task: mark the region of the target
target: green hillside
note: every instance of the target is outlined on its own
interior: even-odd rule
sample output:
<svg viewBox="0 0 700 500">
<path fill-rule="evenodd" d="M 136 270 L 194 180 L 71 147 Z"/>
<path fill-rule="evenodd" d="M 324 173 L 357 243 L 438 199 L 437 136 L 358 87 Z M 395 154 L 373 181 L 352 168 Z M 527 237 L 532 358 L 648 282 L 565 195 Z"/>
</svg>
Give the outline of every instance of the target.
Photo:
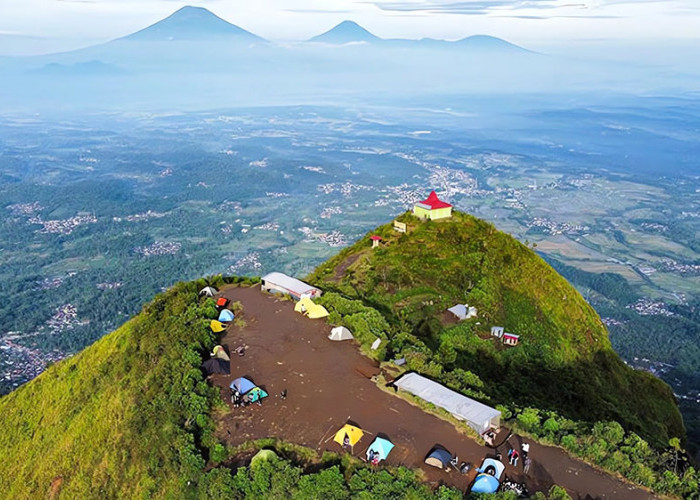
<svg viewBox="0 0 700 500">
<path fill-rule="evenodd" d="M 204 381 L 199 353 L 209 349 L 213 340 L 206 326 L 207 305 L 198 300 L 196 283 L 178 285 L 146 306 L 141 314 L 78 354 L 49 368 L 41 375 L 0 400 L 0 490 L 5 498 L 44 498 L 60 494 L 60 498 L 108 498 L 159 497 L 182 498 L 188 482 L 197 479 L 205 465 L 206 447 L 213 445 L 212 426 L 209 415 L 216 393 Z"/>
<path fill-rule="evenodd" d="M 407 213 L 397 219 L 409 225 L 409 233 L 397 233 L 389 223 L 371 232 L 384 238 L 380 248 L 371 249 L 369 235 L 320 266 L 308 279 L 325 290 L 362 301 L 383 313 L 392 325 L 388 355 L 406 357 L 410 368 L 444 380 L 460 378 L 466 369 L 480 379 L 472 388 L 491 402 L 555 410 L 568 417 L 586 421 L 615 420 L 659 446 L 667 445 L 669 437 L 685 437 L 683 423 L 670 388 L 650 374 L 635 371 L 626 366 L 612 349 L 605 327 L 593 309 L 567 281 L 559 275 L 531 249 L 482 220 L 457 212 L 449 220 L 423 222 Z M 459 303 L 477 307 L 478 317 L 456 324 L 447 320 L 446 308 Z M 490 326 L 503 326 L 507 331 L 520 335 L 520 345 L 508 348 L 490 336 Z"/>
</svg>

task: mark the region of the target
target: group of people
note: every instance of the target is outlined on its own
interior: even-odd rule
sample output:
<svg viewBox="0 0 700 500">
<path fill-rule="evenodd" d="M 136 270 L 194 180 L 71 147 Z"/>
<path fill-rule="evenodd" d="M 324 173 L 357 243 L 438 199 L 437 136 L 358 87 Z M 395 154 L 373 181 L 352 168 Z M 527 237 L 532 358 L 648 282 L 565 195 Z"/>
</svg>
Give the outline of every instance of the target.
<svg viewBox="0 0 700 500">
<path fill-rule="evenodd" d="M 529 443 L 522 443 L 521 449 L 523 460 L 523 472 L 528 473 L 531 464 L 531 460 L 529 456 Z M 516 467 L 521 454 L 515 448 L 511 448 L 508 453 L 509 463 L 515 467 Z"/>
</svg>

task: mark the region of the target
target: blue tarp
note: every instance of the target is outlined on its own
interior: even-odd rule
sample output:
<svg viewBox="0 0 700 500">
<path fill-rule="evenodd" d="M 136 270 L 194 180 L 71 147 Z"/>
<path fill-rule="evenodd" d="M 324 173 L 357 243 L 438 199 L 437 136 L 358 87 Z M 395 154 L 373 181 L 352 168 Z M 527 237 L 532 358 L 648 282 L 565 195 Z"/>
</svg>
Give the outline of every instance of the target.
<svg viewBox="0 0 700 500">
<path fill-rule="evenodd" d="M 482 473 L 478 474 L 471 489 L 471 492 L 476 493 L 496 493 L 500 485 L 499 481 L 493 475 Z"/>
<path fill-rule="evenodd" d="M 234 317 L 235 317 L 232 311 L 228 310 L 229 309 L 225 309 L 220 312 L 220 314 L 218 320 L 221 322 L 228 322 L 233 321 Z"/>
<path fill-rule="evenodd" d="M 379 454 L 379 460 L 385 460 L 390 452 L 394 446 L 394 444 L 387 440 L 379 437 L 377 437 L 369 447 L 366 454 L 369 461 L 370 459 L 370 452 L 372 451 Z"/>
<path fill-rule="evenodd" d="M 238 391 L 242 396 L 254 388 L 256 388 L 255 384 L 249 380 L 245 378 L 241 377 L 241 378 L 236 379 L 230 384 L 230 388 Z"/>
</svg>

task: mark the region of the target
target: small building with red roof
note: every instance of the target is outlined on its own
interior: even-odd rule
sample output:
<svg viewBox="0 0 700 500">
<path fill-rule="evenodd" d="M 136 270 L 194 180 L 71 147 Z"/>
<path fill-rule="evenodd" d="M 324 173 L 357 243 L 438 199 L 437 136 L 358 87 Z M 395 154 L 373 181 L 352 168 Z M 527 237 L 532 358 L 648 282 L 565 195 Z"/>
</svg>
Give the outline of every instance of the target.
<svg viewBox="0 0 700 500">
<path fill-rule="evenodd" d="M 451 217 L 452 205 L 439 199 L 435 191 L 433 189 L 427 199 L 418 202 L 414 205 L 413 214 L 420 218 L 433 220 L 447 218 Z"/>
</svg>

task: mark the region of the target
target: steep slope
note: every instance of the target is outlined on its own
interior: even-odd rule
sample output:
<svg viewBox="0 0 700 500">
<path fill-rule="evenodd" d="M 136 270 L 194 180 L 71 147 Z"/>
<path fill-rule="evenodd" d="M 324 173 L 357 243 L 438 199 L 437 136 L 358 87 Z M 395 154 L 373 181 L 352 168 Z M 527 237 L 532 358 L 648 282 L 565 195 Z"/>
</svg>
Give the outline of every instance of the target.
<svg viewBox="0 0 700 500">
<path fill-rule="evenodd" d="M 226 39 L 245 42 L 259 42 L 263 39 L 243 29 L 220 18 L 207 9 L 199 7 L 185 6 L 158 22 L 139 31 L 122 38 L 119 40 L 140 41 L 200 40 L 207 40 Z"/>
<path fill-rule="evenodd" d="M 381 248 L 371 249 L 368 236 L 320 266 L 308 279 L 325 290 L 334 290 L 350 298 L 358 298 L 382 312 L 393 324 L 395 330 L 389 344 L 390 354 L 405 356 L 413 368 L 429 374 L 449 372 L 457 368 L 472 371 L 484 381 L 483 391 L 493 402 L 529 406 L 558 411 L 571 418 L 589 421 L 614 419 L 658 445 L 665 445 L 672 436 L 684 437 L 684 428 L 670 388 L 654 377 L 628 368 L 613 351 L 604 326 L 595 312 L 573 287 L 530 249 L 485 222 L 465 214 L 457 213 L 449 220 L 422 222 L 407 213 L 398 219 L 409 224 L 410 230 L 407 234 L 396 233 L 389 224 L 374 231 L 384 239 Z M 479 317 L 457 324 L 451 323 L 444 314 L 445 309 L 459 303 L 477 307 Z M 490 335 L 490 326 L 503 326 L 506 330 L 520 335 L 520 345 L 508 349 Z"/>
<path fill-rule="evenodd" d="M 146 306 L 140 315 L 78 354 L 49 368 L 36 379 L 0 399 L 0 457 L 0 490 L 5 498 L 43 498 L 60 496 L 64 498 L 108 498 L 161 497 L 182 498 L 189 481 L 196 481 L 205 466 L 205 448 L 213 444 L 212 427 L 209 415 L 216 393 L 203 382 L 200 353 L 211 347 L 212 340 L 205 318 L 207 305 L 198 299 L 196 282 L 178 285 Z"/>
</svg>

